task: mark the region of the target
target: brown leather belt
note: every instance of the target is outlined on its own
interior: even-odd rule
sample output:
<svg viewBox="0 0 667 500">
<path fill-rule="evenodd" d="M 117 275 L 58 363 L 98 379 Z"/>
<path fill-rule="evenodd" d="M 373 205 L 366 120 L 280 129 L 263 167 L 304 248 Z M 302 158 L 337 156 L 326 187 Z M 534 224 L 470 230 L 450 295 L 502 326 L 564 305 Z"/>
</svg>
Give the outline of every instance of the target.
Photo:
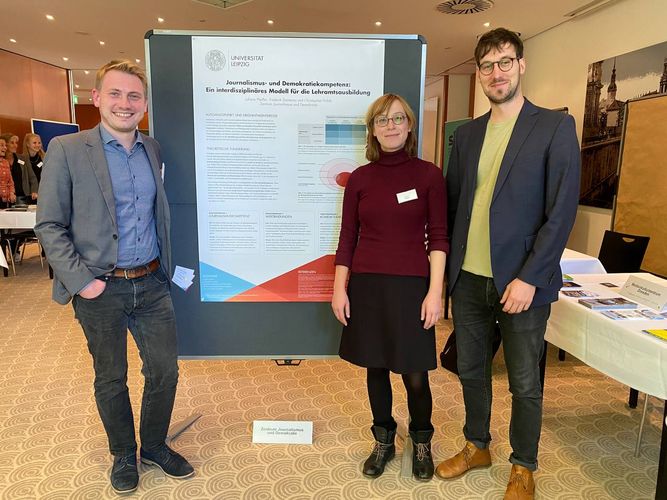
<svg viewBox="0 0 667 500">
<path fill-rule="evenodd" d="M 138 267 L 132 268 L 117 268 L 105 275 L 105 276 L 128 279 L 132 279 L 139 278 L 156 271 L 160 265 L 159 259 L 157 258 L 148 263 Z"/>
</svg>

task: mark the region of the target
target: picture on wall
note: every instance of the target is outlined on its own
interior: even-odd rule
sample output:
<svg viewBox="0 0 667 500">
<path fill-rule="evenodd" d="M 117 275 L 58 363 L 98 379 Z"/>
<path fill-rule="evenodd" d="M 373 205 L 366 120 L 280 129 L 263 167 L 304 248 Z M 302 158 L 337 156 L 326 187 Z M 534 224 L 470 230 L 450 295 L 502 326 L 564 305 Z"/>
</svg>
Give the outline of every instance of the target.
<svg viewBox="0 0 667 500">
<path fill-rule="evenodd" d="M 617 184 L 617 171 L 624 121 L 625 103 L 630 99 L 659 94 L 667 92 L 667 41 L 649 47 L 590 64 L 588 70 L 582 140 L 582 159 L 580 197 L 580 204 L 611 209 Z"/>
</svg>

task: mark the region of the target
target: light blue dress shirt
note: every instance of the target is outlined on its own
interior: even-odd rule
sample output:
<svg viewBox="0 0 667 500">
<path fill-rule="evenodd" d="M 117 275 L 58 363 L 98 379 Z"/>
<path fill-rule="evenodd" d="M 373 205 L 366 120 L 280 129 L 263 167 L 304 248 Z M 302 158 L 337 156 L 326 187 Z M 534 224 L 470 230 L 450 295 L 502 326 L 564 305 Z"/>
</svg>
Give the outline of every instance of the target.
<svg viewBox="0 0 667 500">
<path fill-rule="evenodd" d="M 133 268 L 147 263 L 156 258 L 159 254 L 154 213 L 156 192 L 156 181 L 140 135 L 136 134 L 135 141 L 129 153 L 125 149 L 101 124 L 100 131 L 112 184 L 119 235 L 118 255 L 116 267 L 121 268 Z"/>
</svg>

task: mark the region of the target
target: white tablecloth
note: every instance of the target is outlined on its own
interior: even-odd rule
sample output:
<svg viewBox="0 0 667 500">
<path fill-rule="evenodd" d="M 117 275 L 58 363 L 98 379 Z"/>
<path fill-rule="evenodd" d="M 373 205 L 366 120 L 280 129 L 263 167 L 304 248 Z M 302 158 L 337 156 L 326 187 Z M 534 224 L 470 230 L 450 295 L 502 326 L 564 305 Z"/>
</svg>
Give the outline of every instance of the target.
<svg viewBox="0 0 667 500">
<path fill-rule="evenodd" d="M 576 274 L 599 274 L 606 273 L 605 268 L 597 258 L 566 248 L 562 255 L 560 263 L 562 272 L 569 275 Z"/>
<path fill-rule="evenodd" d="M 590 366 L 624 384 L 643 392 L 667 400 L 667 342 L 641 332 L 643 329 L 658 328 L 667 328 L 667 320 L 612 320 L 577 303 L 577 298 L 566 297 L 561 294 L 559 300 L 552 304 L 552 310 L 545 339 L 552 344 L 566 351 Z M 608 282 L 621 286 L 627 281 L 628 274 L 581 274 L 572 276 L 575 282 L 581 284 L 583 288 L 599 294 L 599 298 L 618 296 L 619 288 L 609 288 L 599 283 Z M 659 279 L 645 273 L 636 273 L 636 275 L 661 281 L 667 286 L 667 281 Z"/>
<path fill-rule="evenodd" d="M 36 206 L 35 209 L 30 209 L 26 211 L 14 211 L 0 210 L 0 230 L 11 229 L 33 229 L 36 223 Z M 0 267 L 8 268 L 6 257 L 2 251 L 0 251 Z"/>
<path fill-rule="evenodd" d="M 36 210 L 20 211 L 14 211 L 0 210 L 0 229 L 33 229 L 36 223 Z"/>
</svg>

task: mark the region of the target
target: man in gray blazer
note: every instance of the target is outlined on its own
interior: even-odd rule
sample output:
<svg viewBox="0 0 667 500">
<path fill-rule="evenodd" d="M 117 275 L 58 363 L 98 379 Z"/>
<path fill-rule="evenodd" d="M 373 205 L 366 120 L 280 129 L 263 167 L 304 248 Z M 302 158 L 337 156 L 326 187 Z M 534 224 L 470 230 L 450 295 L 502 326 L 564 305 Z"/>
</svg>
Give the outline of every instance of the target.
<svg viewBox="0 0 667 500">
<path fill-rule="evenodd" d="M 169 289 L 170 262 L 169 209 L 160 174 L 161 161 L 158 141 L 137 132 L 137 126 L 147 110 L 147 80 L 143 70 L 129 61 L 112 61 L 98 70 L 92 101 L 100 110 L 101 124 L 90 130 L 53 139 L 49 145 L 40 185 L 36 232 L 54 271 L 53 299 L 62 305 L 72 300 L 75 315 L 84 330 L 95 371 L 95 400 L 108 438 L 110 451 L 114 458 L 111 479 L 112 488 L 119 493 L 134 491 L 138 485 L 134 424 L 127 386 L 127 330 L 131 332 L 141 355 L 145 380 L 140 422 L 141 462 L 161 467 L 169 477 L 184 478 L 195 472 L 185 459 L 165 444 L 176 392 L 178 376 L 176 324 Z"/>
<path fill-rule="evenodd" d="M 491 105 L 490 112 L 457 129 L 447 175 L 451 244 L 448 266 L 448 284 L 451 292 L 459 371 L 466 411 L 464 434 L 467 443 L 462 451 L 439 465 L 436 472 L 439 477 L 447 479 L 456 477 L 475 467 L 490 466 L 491 458 L 488 448 L 490 440 L 492 336 L 497 322 L 501 332 L 512 400 L 510 435 L 512 469 L 505 499 L 532 499 L 542 416 L 542 393 L 539 364 L 544 348 L 544 335 L 552 301 L 556 300 L 563 282 L 559 262 L 576 216 L 579 190 L 580 154 L 573 118 L 566 114 L 537 107 L 523 97 L 520 78 L 526 70 L 522 42 L 516 34 L 500 27 L 481 36 L 475 51 L 478 80 Z"/>
</svg>

